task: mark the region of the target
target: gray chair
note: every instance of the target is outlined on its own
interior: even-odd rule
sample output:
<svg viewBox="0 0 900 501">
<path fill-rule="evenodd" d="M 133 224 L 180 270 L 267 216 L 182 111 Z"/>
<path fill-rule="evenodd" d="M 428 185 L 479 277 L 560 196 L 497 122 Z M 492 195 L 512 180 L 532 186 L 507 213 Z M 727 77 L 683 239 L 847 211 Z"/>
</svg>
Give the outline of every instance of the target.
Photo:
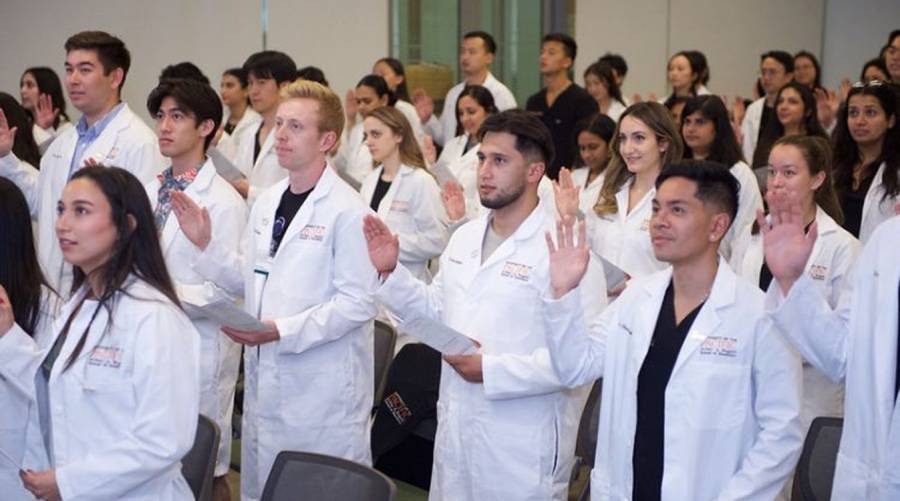
<svg viewBox="0 0 900 501">
<path fill-rule="evenodd" d="M 394 353 L 397 336 L 396 330 L 391 325 L 379 320 L 375 320 L 374 333 L 374 401 L 373 408 L 377 409 L 381 402 Z"/>
<path fill-rule="evenodd" d="M 214 471 L 220 439 L 220 432 L 215 422 L 203 415 L 199 415 L 194 444 L 191 449 L 182 460 L 182 472 L 195 497 L 199 501 L 211 501 Z"/>
<path fill-rule="evenodd" d="M 262 493 L 261 501 L 282 501 L 338 499 L 344 501 L 395 501 L 397 493 L 397 487 L 387 476 L 367 466 L 343 459 L 319 454 L 290 451 L 282 451 L 277 456 Z"/>
<path fill-rule="evenodd" d="M 813 420 L 805 440 L 797 468 L 794 477 L 791 497 L 792 501 L 828 501 L 831 497 L 836 460 L 842 432 L 843 419 L 830 417 L 818 417 Z"/>
<path fill-rule="evenodd" d="M 594 465 L 599 421 L 600 398 L 602 389 L 602 380 L 597 380 L 592 386 L 585 404 L 580 420 L 577 434 L 574 463 L 570 476 L 570 487 L 580 489 L 579 499 L 586 499 L 589 491 L 589 474 Z M 587 475 L 587 479 L 581 479 L 582 474 Z"/>
</svg>

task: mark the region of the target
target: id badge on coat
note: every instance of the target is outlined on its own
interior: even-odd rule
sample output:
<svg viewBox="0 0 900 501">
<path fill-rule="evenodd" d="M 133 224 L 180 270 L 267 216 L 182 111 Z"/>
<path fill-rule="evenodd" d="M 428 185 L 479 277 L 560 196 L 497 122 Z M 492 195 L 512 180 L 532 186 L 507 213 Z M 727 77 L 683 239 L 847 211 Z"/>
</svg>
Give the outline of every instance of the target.
<svg viewBox="0 0 900 501">
<path fill-rule="evenodd" d="M 265 257 L 259 260 L 254 267 L 253 277 L 254 279 L 254 289 L 257 293 L 257 301 L 255 314 L 257 318 L 261 318 L 262 299 L 269 275 L 273 263 L 273 259 L 267 255 Z"/>
</svg>

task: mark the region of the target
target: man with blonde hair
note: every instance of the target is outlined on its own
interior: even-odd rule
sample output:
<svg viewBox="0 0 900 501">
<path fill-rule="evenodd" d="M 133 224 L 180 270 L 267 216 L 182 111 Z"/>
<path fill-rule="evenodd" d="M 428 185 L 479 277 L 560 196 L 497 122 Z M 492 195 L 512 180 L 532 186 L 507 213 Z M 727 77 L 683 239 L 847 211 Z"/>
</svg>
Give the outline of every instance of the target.
<svg viewBox="0 0 900 501">
<path fill-rule="evenodd" d="M 244 295 L 246 311 L 263 321 L 265 330 L 247 331 L 224 327 L 222 332 L 245 347 L 245 393 L 242 435 L 242 500 L 258 500 L 277 453 L 283 450 L 318 452 L 371 465 L 368 422 L 373 400 L 373 320 L 377 311 L 370 291 L 376 278 L 361 230 L 363 217 L 370 212 L 358 194 L 338 176 L 326 158 L 340 136 L 344 124 L 340 99 L 330 90 L 316 82 L 300 81 L 283 88 L 273 130 L 279 162 L 289 175 L 262 193 L 252 208 L 243 242 L 244 252 L 240 258 L 208 241 L 212 226 L 200 207 L 191 207 L 182 213 L 182 228 L 189 227 L 191 240 L 204 251 L 196 265 L 222 277 L 216 283 L 231 283 L 234 293 Z"/>
</svg>

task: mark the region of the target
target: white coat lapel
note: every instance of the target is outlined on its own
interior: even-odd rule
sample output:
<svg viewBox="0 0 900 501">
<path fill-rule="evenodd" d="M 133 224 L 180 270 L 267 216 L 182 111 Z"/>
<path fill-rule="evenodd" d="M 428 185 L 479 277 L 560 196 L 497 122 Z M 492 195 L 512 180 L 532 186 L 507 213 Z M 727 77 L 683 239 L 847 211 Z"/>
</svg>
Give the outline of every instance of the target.
<svg viewBox="0 0 900 501">
<path fill-rule="evenodd" d="M 497 263 L 503 261 L 514 253 L 519 241 L 524 241 L 531 237 L 542 225 L 546 211 L 539 202 L 531 213 L 507 239 L 486 259 L 481 267 L 480 272 L 483 272 Z M 491 221 L 489 216 L 486 220 Z"/>
<path fill-rule="evenodd" d="M 337 178 L 332 167 L 329 164 L 324 170 L 319 180 L 313 190 L 303 204 L 287 228 L 275 256 L 276 261 L 290 239 L 297 235 L 302 229 L 308 225 L 315 211 L 315 205 L 330 192 Z"/>
<path fill-rule="evenodd" d="M 274 128 L 268 132 L 268 134 L 260 148 L 260 152 L 256 159 L 254 163 L 253 169 L 254 173 L 260 166 L 262 162 L 274 146 L 275 139 Z"/>
<path fill-rule="evenodd" d="M 667 268 L 665 272 L 644 284 L 645 297 L 637 306 L 632 325 L 623 325 L 634 336 L 633 343 L 634 348 L 631 352 L 633 363 L 632 367 L 639 371 L 647 354 L 658 319 L 666 289 L 671 280 L 671 268 Z"/>
<path fill-rule="evenodd" d="M 384 197 L 379 205 L 377 213 L 380 218 L 384 220 L 390 212 L 401 184 L 404 182 L 404 178 L 412 172 L 412 168 L 402 164 Z M 378 169 L 378 176 L 382 172 L 381 168 Z"/>
<path fill-rule="evenodd" d="M 203 194 L 207 191 L 213 180 L 215 175 L 215 168 L 210 159 L 207 159 L 199 171 L 197 176 L 185 190 L 185 194 L 187 195 L 202 208 L 205 207 L 204 198 Z M 163 228 L 160 238 L 161 247 L 164 255 L 166 255 L 169 249 L 180 229 L 180 226 L 174 213 L 170 213 Z"/>
<path fill-rule="evenodd" d="M 129 127 L 132 118 L 136 118 L 125 103 L 114 118 L 113 118 L 100 135 L 87 149 L 82 158 L 82 165 L 77 166 L 81 168 L 88 159 L 92 159 L 106 166 L 121 166 L 120 149 L 118 146 L 120 134 Z"/>
<path fill-rule="evenodd" d="M 817 206 L 816 211 L 816 221 L 818 232 L 818 237 L 814 243 L 812 251 L 804 269 L 804 273 L 808 274 L 812 278 L 816 280 L 823 280 L 827 274 L 828 269 L 818 269 L 822 266 L 817 264 L 822 253 L 824 245 L 823 241 L 825 236 L 835 232 L 837 228 L 837 224 L 824 210 Z M 818 268 L 813 269 L 814 266 Z"/>
<path fill-rule="evenodd" d="M 724 260 L 720 258 L 718 270 L 708 298 L 697 315 L 686 337 L 672 371 L 673 376 L 685 363 L 710 335 L 716 331 L 721 323 L 718 310 L 733 304 L 735 300 L 736 288 L 736 276 Z"/>
</svg>

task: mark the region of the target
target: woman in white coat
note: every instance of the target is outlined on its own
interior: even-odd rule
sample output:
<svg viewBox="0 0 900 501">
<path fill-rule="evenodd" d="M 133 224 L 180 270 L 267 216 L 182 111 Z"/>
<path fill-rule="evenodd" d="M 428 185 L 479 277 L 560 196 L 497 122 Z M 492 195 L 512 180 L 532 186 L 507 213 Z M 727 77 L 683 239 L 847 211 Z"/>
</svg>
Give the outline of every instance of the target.
<svg viewBox="0 0 900 501">
<path fill-rule="evenodd" d="M 49 469 L 22 473 L 23 484 L 36 497 L 49 500 L 130 499 L 188 500 L 194 498 L 181 472 L 181 460 L 193 444 L 198 412 L 198 364 L 199 336 L 180 308 L 160 250 L 149 203 L 139 180 L 123 169 L 88 167 L 79 170 L 67 185 L 60 201 L 56 231 L 66 260 L 75 267 L 75 294 L 62 308 L 43 350 L 18 326 L 10 308 L 0 307 L 0 367 L 4 377 L 13 379 L 37 405 L 41 430 L 50 460 Z M 8 305 L 8 298 L 1 297 L 0 304 Z"/>
<path fill-rule="evenodd" d="M 690 99 L 686 102 L 682 111 L 681 132 L 684 143 L 684 157 L 689 159 L 714 161 L 729 166 L 731 172 L 740 183 L 738 213 L 720 246 L 720 252 L 726 259 L 730 258 L 734 241 L 748 237 L 757 211 L 763 208 L 763 201 L 757 179 L 753 172 L 743 159 L 741 149 L 737 142 L 724 102 L 717 96 L 699 96 Z"/>
<path fill-rule="evenodd" d="M 31 113 L 32 121 L 32 132 L 36 142 L 42 151 L 46 149 L 55 137 L 67 129 L 73 127 L 66 111 L 66 105 L 61 82 L 55 71 L 48 67 L 32 67 L 25 70 L 20 79 L 20 94 L 22 107 Z"/>
<path fill-rule="evenodd" d="M 678 51 L 671 57 L 667 66 L 667 78 L 672 91 L 669 96 L 660 99 L 659 103 L 671 109 L 673 104 L 680 98 L 685 98 L 711 94 L 706 85 L 711 77 L 706 57 L 702 52 L 694 50 Z"/>
<path fill-rule="evenodd" d="M 894 215 L 894 207 L 900 200 L 900 122 L 900 93 L 890 85 L 877 82 L 872 82 L 865 84 L 856 84 L 849 92 L 846 105 L 841 107 L 834 135 L 834 168 L 836 188 L 845 217 L 844 228 L 865 243 L 877 226 Z"/>
<path fill-rule="evenodd" d="M 607 116 L 616 123 L 627 107 L 619 86 L 615 78 L 614 71 L 608 64 L 598 61 L 589 66 L 584 73 L 584 88 L 598 104 L 599 113 Z"/>
<path fill-rule="evenodd" d="M 775 143 L 769 157 L 768 190 L 775 196 L 781 196 L 801 207 L 804 227 L 816 222 L 818 230 L 818 238 L 814 249 L 806 264 L 805 272 L 821 289 L 831 307 L 836 308 L 843 294 L 848 293 L 850 273 L 860 249 L 859 242 L 839 225 L 842 217 L 830 176 L 829 147 L 824 139 L 807 136 L 788 136 Z M 804 435 L 815 417 L 824 416 L 841 417 L 843 413 L 844 388 L 842 383 L 834 381 L 805 361 L 803 375 L 803 404 L 801 410 L 801 419 Z M 772 275 L 764 259 L 763 238 L 758 225 L 754 223 L 752 234 L 748 233 L 736 243 L 731 263 L 737 273 L 766 292 L 772 280 Z"/>
<path fill-rule="evenodd" d="M 611 117 L 601 114 L 596 114 L 586 123 L 576 124 L 575 135 L 579 153 L 580 165 L 571 171 L 572 180 L 576 186 L 580 187 L 579 209 L 584 213 L 589 213 L 597 199 L 603 183 L 604 173 L 610 161 L 610 144 L 615 133 L 616 124 Z"/>
<path fill-rule="evenodd" d="M 261 115 L 254 110 L 249 104 L 247 73 L 241 68 L 230 68 L 223 73 L 220 84 L 220 95 L 224 105 L 223 128 L 223 134 L 216 146 L 232 163 L 238 163 L 237 154 L 241 147 L 241 142 L 248 138 L 252 140 L 252 134 L 257 131 L 262 120 Z"/>
<path fill-rule="evenodd" d="M 8 305 L 23 332 L 32 337 L 39 347 L 46 345 L 48 331 L 59 305 L 59 299 L 46 282 L 37 259 L 28 205 L 22 193 L 11 181 L 0 178 L 0 225 L 4 230 L 4 238 L 0 239 L 0 287 L 5 291 L 10 301 Z M 0 468 L 0 491 L 5 499 L 12 501 L 33 500 L 33 496 L 25 489 L 18 472 L 21 468 L 40 469 L 46 468 L 47 459 L 43 441 L 38 429 L 29 423 L 37 423 L 37 410 L 26 393 L 21 391 L 16 383 L 17 379 L 0 372 Z"/>
<path fill-rule="evenodd" d="M 655 181 L 664 166 L 681 158 L 683 149 L 681 137 L 666 108 L 656 102 L 642 102 L 630 106 L 622 115 L 611 145 L 612 157 L 605 173 L 599 196 L 592 208 L 595 217 L 590 232 L 593 251 L 623 271 L 629 277 L 641 277 L 665 268 L 665 263 L 660 262 L 653 254 L 649 234 L 649 226 L 651 215 L 651 202 L 656 192 Z"/>
<path fill-rule="evenodd" d="M 395 98 L 394 107 L 403 114 L 409 123 L 414 135 L 416 141 L 422 146 L 425 136 L 423 125 L 414 105 L 411 102 L 405 75 L 405 69 L 401 61 L 395 58 L 387 57 L 377 60 L 373 67 L 372 73 L 380 76 L 384 79 Z"/>
<path fill-rule="evenodd" d="M 426 169 L 424 160 L 408 123 L 402 113 L 391 107 L 381 107 L 365 118 L 364 125 L 367 146 L 377 166 L 362 183 L 361 192 L 363 198 L 400 239 L 400 260 L 415 277 L 426 282 L 431 282 L 427 268 L 428 261 L 439 256 L 444 251 L 449 235 L 439 188 L 435 179 Z"/>
</svg>

